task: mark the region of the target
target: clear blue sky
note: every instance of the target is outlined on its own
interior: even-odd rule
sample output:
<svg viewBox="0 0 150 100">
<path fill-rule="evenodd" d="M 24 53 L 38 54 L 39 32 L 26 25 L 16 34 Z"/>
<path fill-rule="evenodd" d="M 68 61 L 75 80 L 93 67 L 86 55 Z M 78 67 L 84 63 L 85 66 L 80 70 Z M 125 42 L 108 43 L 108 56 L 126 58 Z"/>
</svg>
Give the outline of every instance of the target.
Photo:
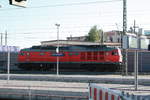
<svg viewBox="0 0 150 100">
<path fill-rule="evenodd" d="M 93 25 L 97 25 L 98 27 L 103 29 L 105 31 L 118 30 L 116 29 L 122 30 L 122 8 L 123 2 L 118 0 L 26 0 L 28 1 L 27 6 L 27 8 L 22 8 L 10 5 L 9 4 L 8 0 L 0 0 L 0 4 L 3 8 L 0 8 L 0 33 L 5 33 L 6 29 L 8 33 L 8 45 L 20 46 L 21 48 L 25 47 L 29 47 L 33 45 L 38 45 L 41 41 L 54 40 L 55 40 L 57 36 L 56 32 L 57 32 L 56 28 L 55 23 L 59 23 L 60 25 L 60 39 L 65 39 L 71 35 L 74 36 L 83 36 L 87 34 L 90 29 Z M 128 27 L 133 26 L 133 23 L 134 19 L 135 19 L 138 26 L 144 28 L 150 29 L 150 5 L 149 7 L 150 1 L 148 0 L 127 0 L 128 23 Z M 103 2 L 105 1 L 112 1 L 110 2 Z M 73 4 L 78 4 L 76 5 L 71 5 Z M 96 3 L 93 2 L 98 2 Z M 118 26 L 115 25 L 117 24 Z"/>
</svg>

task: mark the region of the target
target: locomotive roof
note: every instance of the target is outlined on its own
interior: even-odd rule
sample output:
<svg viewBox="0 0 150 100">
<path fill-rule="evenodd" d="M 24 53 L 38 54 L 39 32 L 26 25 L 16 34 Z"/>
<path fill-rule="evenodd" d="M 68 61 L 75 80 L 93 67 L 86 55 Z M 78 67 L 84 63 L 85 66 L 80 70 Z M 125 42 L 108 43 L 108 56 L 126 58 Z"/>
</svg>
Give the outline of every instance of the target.
<svg viewBox="0 0 150 100">
<path fill-rule="evenodd" d="M 73 45 L 69 46 L 63 46 L 59 47 L 59 50 L 73 50 L 71 51 L 76 50 L 74 51 L 79 50 L 111 50 L 116 48 L 114 47 L 108 47 L 105 45 Z M 30 48 L 22 49 L 22 51 L 38 51 L 41 50 L 39 51 L 52 50 L 56 50 L 57 47 L 55 46 L 33 46 Z"/>
</svg>

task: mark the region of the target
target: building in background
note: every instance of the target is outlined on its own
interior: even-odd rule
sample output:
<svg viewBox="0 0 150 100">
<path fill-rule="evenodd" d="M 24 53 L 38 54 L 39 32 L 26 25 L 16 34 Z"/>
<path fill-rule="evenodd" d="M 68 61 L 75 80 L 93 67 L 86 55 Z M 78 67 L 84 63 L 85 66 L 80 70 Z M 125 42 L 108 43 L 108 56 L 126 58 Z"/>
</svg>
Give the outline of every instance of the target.
<svg viewBox="0 0 150 100">
<path fill-rule="evenodd" d="M 112 31 L 104 32 L 103 37 L 103 43 L 97 42 L 87 42 L 86 40 L 87 36 L 83 36 L 73 37 L 72 36 L 65 38 L 68 40 L 59 40 L 59 42 L 60 46 L 73 45 L 102 45 L 102 44 L 110 46 L 118 46 L 116 47 L 120 46 L 121 42 L 121 31 L 114 31 L 116 30 Z M 57 44 L 57 40 L 52 40 L 50 41 L 42 41 L 41 44 L 43 46 L 56 46 Z"/>
<path fill-rule="evenodd" d="M 150 29 L 139 28 L 138 34 L 140 35 L 144 35 L 145 36 L 149 39 L 150 39 Z"/>
<path fill-rule="evenodd" d="M 113 31 L 104 32 L 104 42 L 109 43 L 121 43 L 121 31 L 111 30 Z"/>
<path fill-rule="evenodd" d="M 103 35 L 103 42 L 106 43 L 120 43 L 121 41 L 121 33 L 123 32 L 119 31 L 113 30 L 112 31 L 104 32 Z M 67 40 L 72 41 L 79 41 L 81 42 L 84 41 L 82 42 L 86 41 L 86 36 L 81 36 L 75 37 L 69 36 L 71 37 L 67 37 Z"/>
<path fill-rule="evenodd" d="M 100 43 L 96 42 L 89 42 L 81 41 L 77 40 L 79 41 L 75 40 L 59 40 L 59 45 L 61 46 L 74 45 L 100 45 Z M 52 40 L 50 41 L 42 41 L 41 44 L 43 46 L 56 46 L 57 44 L 57 40 Z"/>
<path fill-rule="evenodd" d="M 8 52 L 8 50 L 11 52 L 19 52 L 20 48 L 17 46 L 7 46 L 1 45 L 0 48 L 0 52 Z"/>
<path fill-rule="evenodd" d="M 85 41 L 86 40 L 86 36 L 81 36 L 75 37 L 69 36 L 71 37 L 67 37 L 67 40 L 72 41 Z"/>
<path fill-rule="evenodd" d="M 111 46 L 115 47 L 113 46 L 120 47 L 120 43 L 102 43 L 104 44 L 97 42 L 90 42 L 80 41 L 66 40 L 59 40 L 59 45 L 62 46 L 76 45 L 104 45 Z M 43 46 L 57 46 L 57 40 L 53 40 L 49 41 L 42 41 L 41 44 Z"/>
</svg>

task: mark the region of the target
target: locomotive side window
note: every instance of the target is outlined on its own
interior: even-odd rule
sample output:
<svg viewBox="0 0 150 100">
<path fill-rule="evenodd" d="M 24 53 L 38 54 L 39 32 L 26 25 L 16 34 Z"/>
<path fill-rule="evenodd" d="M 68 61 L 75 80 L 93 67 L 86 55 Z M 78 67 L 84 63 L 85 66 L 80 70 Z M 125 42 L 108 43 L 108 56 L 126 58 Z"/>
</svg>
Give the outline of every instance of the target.
<svg viewBox="0 0 150 100">
<path fill-rule="evenodd" d="M 70 56 L 75 55 L 79 55 L 79 53 L 75 52 L 70 52 L 69 54 Z"/>
<path fill-rule="evenodd" d="M 23 56 L 26 54 L 22 52 L 21 51 L 20 55 Z"/>
<path fill-rule="evenodd" d="M 72 56 L 74 54 L 70 53 L 69 52 L 69 56 Z"/>
<path fill-rule="evenodd" d="M 79 55 L 79 53 L 75 52 L 74 55 Z"/>
<path fill-rule="evenodd" d="M 42 55 L 46 55 L 45 54 L 43 51 L 42 53 L 38 54 L 42 56 Z"/>
</svg>

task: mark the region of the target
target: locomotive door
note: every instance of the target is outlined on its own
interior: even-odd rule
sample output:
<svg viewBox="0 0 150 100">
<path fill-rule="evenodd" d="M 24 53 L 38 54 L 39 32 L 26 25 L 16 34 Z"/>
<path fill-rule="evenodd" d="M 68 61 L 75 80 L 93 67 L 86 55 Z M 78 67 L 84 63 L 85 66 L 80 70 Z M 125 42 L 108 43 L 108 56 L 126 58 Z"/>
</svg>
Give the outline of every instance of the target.
<svg viewBox="0 0 150 100">
<path fill-rule="evenodd" d="M 26 54 L 26 61 L 29 62 L 30 60 L 30 53 L 28 51 Z"/>
<path fill-rule="evenodd" d="M 99 51 L 98 56 L 99 54 L 99 60 L 100 62 L 104 62 L 104 51 Z"/>
<path fill-rule="evenodd" d="M 98 52 L 93 52 L 93 60 L 96 61 L 98 60 Z"/>
<path fill-rule="evenodd" d="M 86 56 L 86 52 L 81 52 L 80 56 L 81 62 L 84 62 L 85 61 L 87 57 Z"/>
</svg>

